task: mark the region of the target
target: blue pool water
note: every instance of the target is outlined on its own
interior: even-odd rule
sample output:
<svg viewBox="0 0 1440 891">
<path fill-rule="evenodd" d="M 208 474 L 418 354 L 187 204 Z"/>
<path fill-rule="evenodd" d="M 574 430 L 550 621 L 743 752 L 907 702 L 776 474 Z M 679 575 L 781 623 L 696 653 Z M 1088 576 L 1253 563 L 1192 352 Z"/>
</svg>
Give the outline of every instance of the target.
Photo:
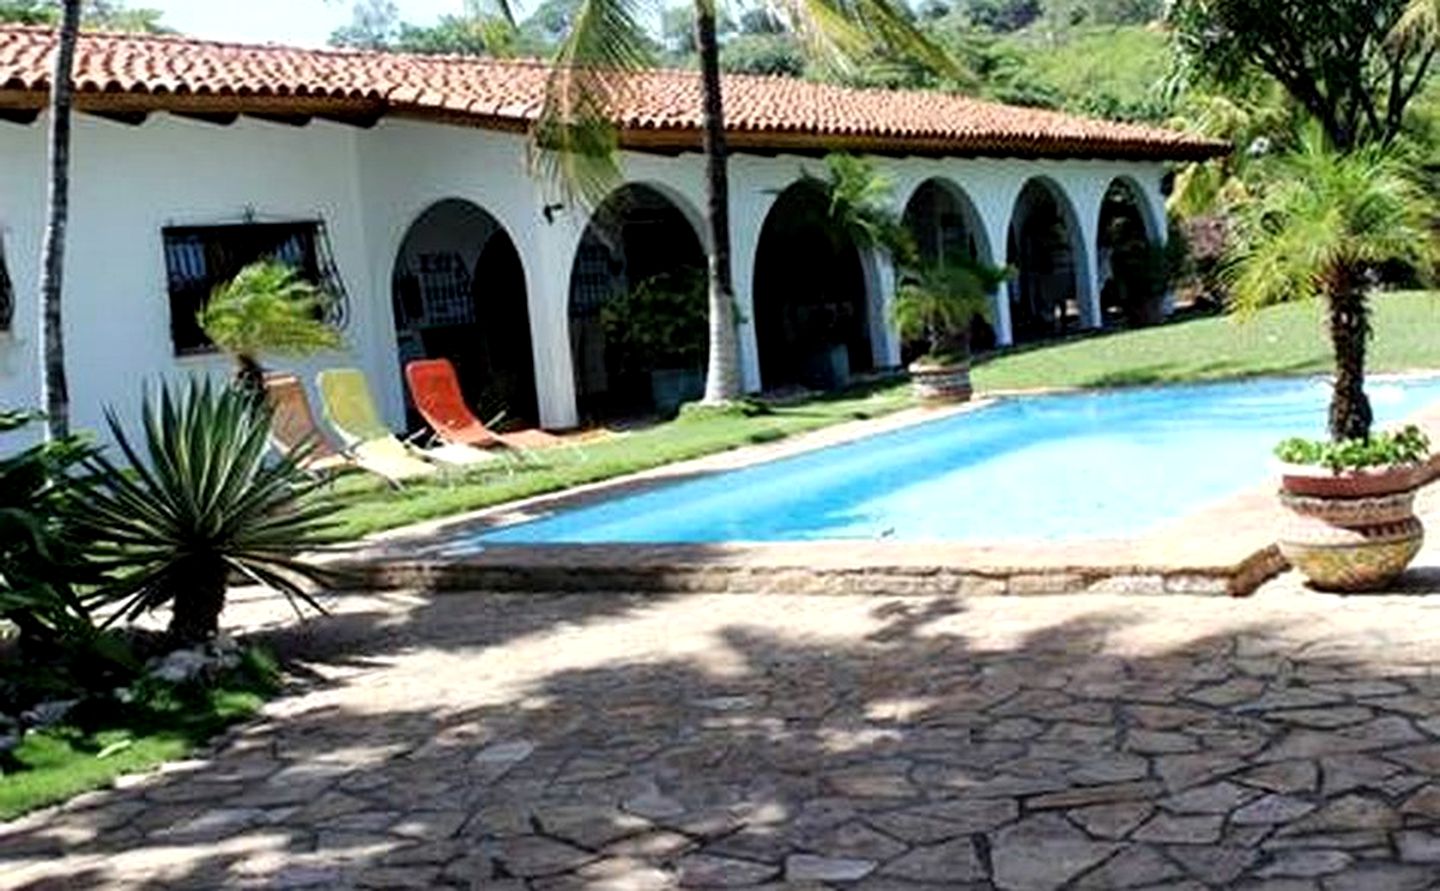
<svg viewBox="0 0 1440 891">
<path fill-rule="evenodd" d="M 489 532 L 462 544 L 461 549 L 487 543 L 640 543 L 892 538 L 907 541 L 1087 538 L 1131 535 L 1264 481 L 1273 471 L 1272 446 L 1285 435 L 1323 435 L 1330 386 L 1321 379 L 1140 389 L 1096 394 L 1025 397 L 891 433 L 735 471 L 696 478 Z M 1379 423 L 1395 422 L 1440 398 L 1440 379 L 1372 379 L 1369 389 Z"/>
</svg>

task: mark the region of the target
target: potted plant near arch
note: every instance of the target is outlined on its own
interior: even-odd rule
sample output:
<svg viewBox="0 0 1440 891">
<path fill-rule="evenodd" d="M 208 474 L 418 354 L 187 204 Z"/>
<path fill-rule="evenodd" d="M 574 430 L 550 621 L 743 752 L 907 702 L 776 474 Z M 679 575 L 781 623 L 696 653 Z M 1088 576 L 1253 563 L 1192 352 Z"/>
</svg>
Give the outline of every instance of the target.
<svg viewBox="0 0 1440 891">
<path fill-rule="evenodd" d="M 1423 483 L 1430 452 L 1426 435 L 1415 427 L 1383 432 L 1372 431 L 1373 413 L 1364 388 L 1366 352 L 1371 333 L 1369 304 L 1378 266 L 1399 260 L 1427 272 L 1437 258 L 1428 201 L 1396 159 L 1380 148 L 1363 148 L 1343 155 L 1328 149 L 1318 135 L 1310 135 L 1294 155 L 1278 160 L 1282 168 L 1241 217 L 1237 250 L 1230 271 L 1232 299 L 1241 312 L 1285 299 L 1322 298 L 1336 365 L 1326 440 L 1287 439 L 1276 448 L 1283 465 L 1280 497 L 1289 514 L 1279 540 L 1283 555 L 1318 589 L 1345 591 L 1382 589 L 1404 571 L 1422 546 L 1423 527 L 1413 511 L 1414 492 Z"/>
<path fill-rule="evenodd" d="M 897 291 L 891 312 L 902 338 L 925 341 L 927 352 L 909 366 L 914 394 L 924 403 L 938 404 L 968 401 L 974 395 L 970 377 L 970 333 L 976 318 L 990 319 L 995 291 L 1012 276 L 1011 269 L 991 266 L 967 257 L 940 260 L 906 272 Z"/>
</svg>

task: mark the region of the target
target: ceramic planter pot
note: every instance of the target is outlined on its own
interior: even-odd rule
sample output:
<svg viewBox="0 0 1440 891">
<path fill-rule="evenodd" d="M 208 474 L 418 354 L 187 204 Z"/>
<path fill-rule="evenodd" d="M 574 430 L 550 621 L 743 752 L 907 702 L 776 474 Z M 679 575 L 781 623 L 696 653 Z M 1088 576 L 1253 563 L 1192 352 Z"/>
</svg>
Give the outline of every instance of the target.
<svg viewBox="0 0 1440 891">
<path fill-rule="evenodd" d="M 913 363 L 909 368 L 914 395 L 924 404 L 950 404 L 966 402 L 972 398 L 973 390 L 970 378 L 970 366 L 968 361 L 957 363 L 937 364 L 922 362 Z"/>
<path fill-rule="evenodd" d="M 1419 468 L 1395 467 L 1334 474 L 1322 468 L 1287 466 L 1282 474 L 1281 502 L 1289 511 L 1278 542 L 1282 554 L 1316 589 L 1345 592 L 1377 590 L 1393 582 L 1415 558 L 1423 543 L 1425 529 L 1413 511 L 1415 493 L 1423 478 Z"/>
</svg>

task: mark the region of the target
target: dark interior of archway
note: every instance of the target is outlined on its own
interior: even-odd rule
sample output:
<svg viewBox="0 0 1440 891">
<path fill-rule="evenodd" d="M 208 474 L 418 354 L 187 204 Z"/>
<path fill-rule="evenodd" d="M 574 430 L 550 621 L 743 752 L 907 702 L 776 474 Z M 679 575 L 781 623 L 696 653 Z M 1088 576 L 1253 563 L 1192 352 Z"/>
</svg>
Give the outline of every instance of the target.
<svg viewBox="0 0 1440 891">
<path fill-rule="evenodd" d="M 413 224 L 401 246 L 391 287 L 401 366 L 420 358 L 447 358 L 454 364 L 464 396 L 481 420 L 505 427 L 535 425 L 538 416 L 525 280 L 520 257 L 511 239 L 488 213 L 470 203 L 451 199 L 433 206 Z M 412 429 L 422 425 L 406 390 L 407 411 Z"/>
<path fill-rule="evenodd" d="M 966 206 L 965 200 L 947 186 L 932 180 L 924 183 L 918 188 L 907 205 L 901 221 L 915 241 L 919 262 L 929 265 L 948 259 L 974 260 L 981 257 L 977 216 Z M 980 351 L 992 349 L 997 342 L 993 326 L 983 318 L 976 318 L 972 324 L 970 342 L 972 350 Z M 908 364 L 923 354 L 927 345 L 920 341 L 902 343 L 902 361 Z"/>
<path fill-rule="evenodd" d="M 569 304 L 571 343 L 578 409 L 586 421 L 608 421 L 674 410 L 667 393 L 683 401 L 700 397 L 708 332 L 706 321 L 707 305 L 703 285 L 706 264 L 705 253 L 690 221 L 671 201 L 654 189 L 633 184 L 612 195 L 599 209 L 582 237 L 572 271 Z M 655 298 L 661 292 L 675 296 L 665 299 Z"/>
<path fill-rule="evenodd" d="M 1103 199 L 1100 218 L 1097 258 L 1101 285 L 1101 305 L 1107 321 L 1122 320 L 1132 323 L 1139 321 L 1146 315 L 1144 303 L 1159 290 L 1163 291 L 1165 283 L 1156 277 L 1161 260 L 1154 256 L 1144 216 L 1134 191 L 1121 180 L 1110 187 Z"/>
<path fill-rule="evenodd" d="M 786 190 L 775 203 L 762 228 L 756 259 L 753 304 L 763 387 L 770 390 L 795 385 L 823 388 L 843 382 L 835 361 L 842 355 L 849 373 L 873 371 L 874 359 L 870 336 L 864 271 L 858 249 L 847 237 L 834 235 L 825 224 L 827 204 L 821 191 L 801 183 Z"/>
<path fill-rule="evenodd" d="M 1016 344 L 1058 336 L 1080 325 L 1076 267 L 1071 228 L 1055 197 L 1046 186 L 1032 181 L 1022 190 L 1008 237 L 1009 264 L 1017 270 L 1010 286 L 1012 336 Z"/>
</svg>

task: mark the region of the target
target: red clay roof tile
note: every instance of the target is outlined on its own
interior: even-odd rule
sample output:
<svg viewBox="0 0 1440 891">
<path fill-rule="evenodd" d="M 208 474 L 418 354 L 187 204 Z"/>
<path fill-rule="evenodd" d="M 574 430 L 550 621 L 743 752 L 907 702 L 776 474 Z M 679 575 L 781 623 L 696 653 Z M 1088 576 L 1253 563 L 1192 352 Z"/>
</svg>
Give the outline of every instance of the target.
<svg viewBox="0 0 1440 891">
<path fill-rule="evenodd" d="M 232 107 L 215 110 L 285 112 L 287 102 L 303 113 L 317 99 L 371 105 L 370 113 L 429 116 L 518 130 L 528 128 L 540 111 L 549 69 L 543 62 L 427 56 L 342 50 L 307 50 L 271 45 L 241 45 L 183 38 L 96 33 L 83 36 L 77 55 L 75 77 L 81 108 L 128 103 L 132 109 L 193 110 L 175 97 L 227 97 Z M 940 155 L 1202 159 L 1226 152 L 1223 144 L 1160 128 L 1110 122 L 1050 111 L 1006 106 L 952 94 L 844 88 L 785 78 L 727 75 L 724 94 L 728 132 L 738 148 L 821 151 L 833 148 Z M 617 102 L 616 117 L 628 145 L 698 146 L 701 102 L 699 77 L 691 72 L 665 70 L 636 75 Z M 37 106 L 47 88 L 54 35 L 48 29 L 0 26 L 0 106 Z"/>
</svg>

